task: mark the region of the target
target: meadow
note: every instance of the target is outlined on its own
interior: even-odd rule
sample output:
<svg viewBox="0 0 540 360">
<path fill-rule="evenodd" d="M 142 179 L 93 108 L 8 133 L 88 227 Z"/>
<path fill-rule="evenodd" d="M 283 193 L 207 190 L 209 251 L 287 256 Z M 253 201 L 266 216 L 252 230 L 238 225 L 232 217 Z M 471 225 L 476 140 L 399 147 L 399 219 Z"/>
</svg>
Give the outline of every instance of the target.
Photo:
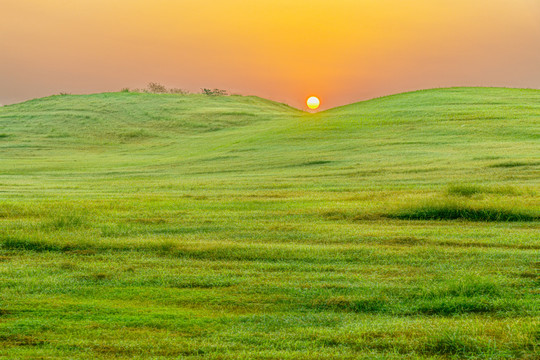
<svg viewBox="0 0 540 360">
<path fill-rule="evenodd" d="M 217 96 L 123 92 L 88 95 L 61 95 L 0 107 L 0 358 L 13 359 L 536 359 L 540 358 L 540 90 L 489 88 L 453 88 L 420 91 L 385 97 L 311 114 L 261 98 L 245 96 Z"/>
</svg>

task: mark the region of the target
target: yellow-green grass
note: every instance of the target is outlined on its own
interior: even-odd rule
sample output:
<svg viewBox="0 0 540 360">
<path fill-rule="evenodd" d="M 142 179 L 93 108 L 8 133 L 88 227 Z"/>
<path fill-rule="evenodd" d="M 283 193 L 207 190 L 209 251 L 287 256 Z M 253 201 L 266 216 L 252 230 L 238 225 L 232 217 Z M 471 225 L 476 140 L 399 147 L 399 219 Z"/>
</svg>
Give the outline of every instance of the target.
<svg viewBox="0 0 540 360">
<path fill-rule="evenodd" d="M 539 356 L 540 184 L 540 90 L 453 88 L 401 94 L 311 114 L 256 97 L 117 93 L 76 96 L 55 96 L 0 108 L 0 358 L 155 359 L 532 359 Z"/>
</svg>

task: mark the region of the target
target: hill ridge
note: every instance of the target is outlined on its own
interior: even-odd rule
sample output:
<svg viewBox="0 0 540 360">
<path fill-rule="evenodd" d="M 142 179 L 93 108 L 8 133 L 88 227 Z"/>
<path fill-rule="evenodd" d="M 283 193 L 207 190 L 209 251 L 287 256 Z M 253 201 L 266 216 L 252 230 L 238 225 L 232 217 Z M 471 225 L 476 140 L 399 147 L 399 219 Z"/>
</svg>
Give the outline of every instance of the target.
<svg viewBox="0 0 540 360">
<path fill-rule="evenodd" d="M 102 92 L 86 94 L 57 94 L 31 99 L 16 103 L 3 105 L 0 108 L 7 108 L 15 106 L 23 105 L 38 101 L 72 97 L 91 97 L 105 95 L 119 95 L 123 94 L 138 95 L 165 96 L 176 98 L 191 98 L 195 97 L 202 98 L 213 98 L 254 99 L 277 107 L 288 108 L 306 113 L 311 113 L 288 104 L 255 95 L 240 95 L 236 94 L 224 96 L 209 96 L 202 94 L 167 94 L 140 92 L 130 92 L 120 91 L 118 92 Z M 523 91 L 540 92 L 540 89 L 530 88 L 498 87 L 472 86 L 456 86 L 452 87 L 448 87 L 430 88 L 406 91 L 379 96 L 342 105 L 316 112 L 316 114 L 338 110 L 350 106 L 363 104 L 381 100 L 388 100 L 399 97 L 425 93 L 444 91 L 467 90 L 496 90 Z"/>
</svg>

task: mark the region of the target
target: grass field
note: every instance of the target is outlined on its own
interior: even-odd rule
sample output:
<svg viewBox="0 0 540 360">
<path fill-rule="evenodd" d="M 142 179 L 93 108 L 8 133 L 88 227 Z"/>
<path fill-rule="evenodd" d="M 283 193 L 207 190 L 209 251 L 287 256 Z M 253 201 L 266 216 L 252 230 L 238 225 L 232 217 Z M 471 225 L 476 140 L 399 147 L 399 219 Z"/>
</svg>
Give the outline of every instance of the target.
<svg viewBox="0 0 540 360">
<path fill-rule="evenodd" d="M 388 359 L 539 359 L 540 341 L 540 90 L 481 88 L 451 88 L 401 94 L 311 114 L 256 97 L 120 93 L 55 96 L 0 108 L 0 357 L 12 359 Z"/>
</svg>

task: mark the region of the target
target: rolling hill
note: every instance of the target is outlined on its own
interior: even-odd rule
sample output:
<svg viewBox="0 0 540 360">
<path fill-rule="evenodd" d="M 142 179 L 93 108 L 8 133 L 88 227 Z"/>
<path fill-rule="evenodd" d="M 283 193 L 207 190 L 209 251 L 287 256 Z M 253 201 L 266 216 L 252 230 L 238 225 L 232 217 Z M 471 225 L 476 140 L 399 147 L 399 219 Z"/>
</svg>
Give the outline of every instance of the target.
<svg viewBox="0 0 540 360">
<path fill-rule="evenodd" d="M 411 180 L 414 187 L 423 184 L 443 184 L 466 176 L 468 181 L 498 181 L 517 180 L 524 183 L 535 183 L 537 173 L 540 106 L 540 92 L 535 90 L 456 88 L 407 93 L 350 105 L 316 114 L 307 114 L 281 104 L 254 97 L 217 97 L 119 93 L 78 96 L 55 96 L 1 108 L 0 113 L 1 148 L 4 155 L 3 171 L 26 171 L 37 173 L 70 170 L 77 172 L 83 170 L 77 160 L 84 161 L 84 171 L 99 176 L 99 172 L 136 170 L 140 175 L 154 176 L 156 172 L 198 176 L 217 174 L 221 177 L 282 175 L 286 177 L 314 176 L 321 181 L 328 181 L 338 185 L 343 183 L 342 179 L 355 178 L 363 187 L 384 180 L 384 184 L 401 185 Z"/>
<path fill-rule="evenodd" d="M 540 215 L 540 90 L 489 88 L 452 88 L 419 91 L 384 97 L 311 114 L 258 97 L 152 94 L 123 92 L 88 95 L 61 95 L 0 107 L 0 356 L 11 358 L 69 358 L 116 359 L 151 358 L 278 359 L 362 359 L 533 358 L 538 355 L 538 262 Z"/>
</svg>

